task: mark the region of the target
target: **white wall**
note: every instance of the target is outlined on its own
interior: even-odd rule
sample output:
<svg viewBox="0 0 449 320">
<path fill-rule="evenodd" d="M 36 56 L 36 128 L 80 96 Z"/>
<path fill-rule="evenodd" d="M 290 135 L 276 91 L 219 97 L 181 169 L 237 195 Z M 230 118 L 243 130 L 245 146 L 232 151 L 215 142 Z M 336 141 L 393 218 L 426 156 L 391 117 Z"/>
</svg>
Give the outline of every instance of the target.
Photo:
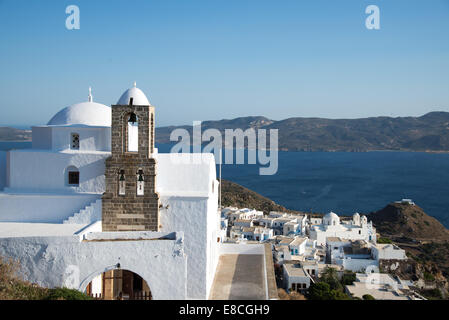
<svg viewBox="0 0 449 320">
<path fill-rule="evenodd" d="M 210 167 L 211 170 L 210 177 L 213 180 L 208 184 L 210 185 L 214 184 L 213 193 L 212 192 L 212 185 L 211 188 L 211 192 L 210 196 L 208 200 L 207 225 L 207 242 L 208 240 L 207 253 L 208 260 L 207 269 L 206 284 L 207 288 L 206 293 L 206 298 L 208 298 L 212 287 L 215 274 L 216 268 L 218 264 L 219 256 L 219 245 L 218 238 L 220 238 L 220 243 L 223 239 L 223 234 L 227 234 L 221 230 L 221 215 L 218 209 L 218 189 L 219 184 L 215 177 L 215 165 Z"/>
<path fill-rule="evenodd" d="M 52 127 L 43 126 L 41 127 L 32 127 L 32 148 L 35 149 L 52 149 Z"/>
<path fill-rule="evenodd" d="M 388 260 L 389 259 L 395 259 L 400 260 L 407 259 L 406 255 L 405 250 L 399 248 L 391 244 L 391 245 L 384 246 L 377 244 L 377 246 L 372 246 L 373 258 L 377 260 L 384 259 Z"/>
<path fill-rule="evenodd" d="M 169 206 L 167 210 L 164 208 L 160 209 L 160 218 L 161 232 L 179 231 L 183 231 L 185 235 L 185 253 L 189 258 L 187 264 L 187 297 L 193 299 L 205 299 L 206 291 L 207 239 L 207 222 L 206 218 L 207 208 L 207 198 L 202 199 L 198 198 L 178 197 L 167 197 L 161 195 L 160 202 L 163 207 Z"/>
<path fill-rule="evenodd" d="M 29 222 L 52 223 L 61 223 L 66 219 L 96 200 L 100 198 L 100 195 L 92 194 L 55 195 L 49 194 L 14 194 L 0 193 L 0 222 Z"/>
<path fill-rule="evenodd" d="M 265 249 L 264 244 L 242 244 L 226 243 L 222 243 L 218 246 L 220 255 L 230 254 L 255 255 L 265 255 Z"/>
<path fill-rule="evenodd" d="M 169 154 L 157 154 L 157 168 L 156 189 L 160 196 L 161 205 L 160 216 L 161 231 L 183 231 L 185 235 L 185 251 L 188 257 L 187 277 L 188 281 L 187 290 L 187 298 L 192 299 L 207 299 L 212 285 L 218 260 L 217 237 L 221 235 L 220 228 L 220 214 L 218 210 L 218 184 L 216 180 L 215 164 L 213 155 L 203 155 L 204 163 L 194 163 L 194 155 L 188 154 L 182 156 L 184 162 L 180 163 L 173 162 Z M 212 194 L 212 184 L 214 190 Z"/>
<path fill-rule="evenodd" d="M 7 163 L 6 165 L 7 159 L 7 153 L 4 151 L 0 151 L 0 192 L 6 185 L 7 180 L 6 175 L 6 169 Z"/>
<path fill-rule="evenodd" d="M 66 153 L 46 151 L 42 151 L 30 149 L 16 150 L 9 152 L 9 175 L 9 190 L 14 191 L 48 193 L 74 192 L 95 193 L 102 194 L 105 189 L 105 159 L 111 155 L 107 152 L 93 153 Z M 79 169 L 80 175 L 80 187 L 66 186 L 67 176 L 66 170 L 69 166 L 73 166 Z"/>
<path fill-rule="evenodd" d="M 373 266 L 378 267 L 378 263 L 376 260 L 370 259 L 361 259 L 347 258 L 342 260 L 340 259 L 336 259 L 336 264 L 342 264 L 345 270 L 350 270 L 354 272 L 364 272 L 367 267 L 369 266 Z"/>
<path fill-rule="evenodd" d="M 174 161 L 171 154 L 162 154 L 160 153 L 156 155 L 157 163 L 157 172 L 156 187 L 159 193 L 167 195 L 202 196 L 207 196 L 211 193 L 212 183 L 216 178 L 215 169 L 215 164 L 213 154 L 199 154 L 200 163 L 197 163 L 198 154 L 181 154 L 178 162 Z M 203 157 L 204 162 L 201 162 L 201 157 Z M 176 158 L 179 155 L 172 155 Z"/>
<path fill-rule="evenodd" d="M 186 257 L 177 250 L 183 246 L 177 233 L 175 240 L 127 241 L 80 241 L 79 236 L 61 237 L 9 238 L 0 238 L 0 255 L 20 259 L 22 273 L 27 280 L 45 287 L 60 287 L 64 286 L 84 291 L 90 281 L 103 272 L 116 268 L 117 263 L 121 264 L 121 269 L 129 270 L 138 274 L 148 283 L 154 299 L 186 299 Z M 139 233 L 135 233 L 134 240 L 140 237 Z"/>
<path fill-rule="evenodd" d="M 57 151 L 70 150 L 71 138 L 72 133 L 76 133 L 79 134 L 80 142 L 80 151 L 110 151 L 111 139 L 111 128 L 105 127 L 79 126 L 42 126 L 38 127 L 32 127 L 33 149 L 51 149 Z"/>
</svg>

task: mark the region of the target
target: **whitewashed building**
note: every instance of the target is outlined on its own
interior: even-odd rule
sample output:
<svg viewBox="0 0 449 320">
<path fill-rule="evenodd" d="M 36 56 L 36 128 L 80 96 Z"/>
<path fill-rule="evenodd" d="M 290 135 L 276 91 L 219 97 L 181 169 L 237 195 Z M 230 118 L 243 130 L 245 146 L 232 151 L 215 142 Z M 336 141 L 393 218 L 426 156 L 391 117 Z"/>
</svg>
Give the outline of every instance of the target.
<svg viewBox="0 0 449 320">
<path fill-rule="evenodd" d="M 213 154 L 201 154 L 201 162 L 193 161 L 194 154 L 185 154 L 180 156 L 184 161 L 174 161 L 169 154 L 160 154 L 155 148 L 151 156 L 157 161 L 155 191 L 159 196 L 159 225 L 157 231 L 136 231 L 102 232 L 102 196 L 105 190 L 105 160 L 111 156 L 111 107 L 94 102 L 90 91 L 88 101 L 72 105 L 61 110 L 45 125 L 32 127 L 32 149 L 6 151 L 0 165 L 0 255 L 19 259 L 27 280 L 49 287 L 66 286 L 80 290 L 95 292 L 104 273 L 116 270 L 129 270 L 144 279 L 154 299 L 207 299 L 210 293 L 220 253 L 221 242 L 225 236 L 225 230 L 220 225 L 220 213 L 218 209 L 218 187 Z M 142 91 L 134 86 L 125 92 L 119 100 L 118 105 L 125 103 L 150 106 L 148 99 Z M 132 141 L 136 129 L 128 127 L 130 149 L 137 147 L 138 141 Z"/>
<path fill-rule="evenodd" d="M 373 258 L 377 260 L 406 260 L 407 258 L 405 250 L 398 247 L 397 245 L 393 244 L 374 244 L 371 249 Z"/>
<path fill-rule="evenodd" d="M 330 212 L 324 216 L 322 224 L 311 226 L 309 233 L 311 239 L 316 240 L 318 245 L 324 246 L 326 243 L 326 238 L 331 237 L 336 237 L 351 240 L 366 240 L 364 241 L 375 243 L 377 239 L 376 231 L 371 222 L 368 223 L 366 216 L 360 217 L 359 213 L 354 214 L 353 219 L 348 223 L 341 223 L 337 214 Z"/>
</svg>

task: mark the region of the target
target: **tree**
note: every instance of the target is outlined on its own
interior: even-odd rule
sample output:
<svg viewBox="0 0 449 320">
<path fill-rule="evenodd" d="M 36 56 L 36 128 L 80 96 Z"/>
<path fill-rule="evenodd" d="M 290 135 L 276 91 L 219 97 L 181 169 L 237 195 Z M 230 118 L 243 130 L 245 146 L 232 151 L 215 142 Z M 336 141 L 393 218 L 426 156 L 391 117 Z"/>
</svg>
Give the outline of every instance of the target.
<svg viewBox="0 0 449 320">
<path fill-rule="evenodd" d="M 350 271 L 345 271 L 345 273 L 343 275 L 341 282 L 343 286 L 350 285 L 354 284 L 353 283 L 356 279 L 356 274 L 354 272 Z"/>
<path fill-rule="evenodd" d="M 331 290 L 337 290 L 342 291 L 343 287 L 339 279 L 338 280 L 337 270 L 333 268 L 327 267 L 326 268 L 321 277 L 320 281 L 323 282 L 327 283 L 330 287 Z"/>
<path fill-rule="evenodd" d="M 329 284 L 325 282 L 317 282 L 319 283 L 312 284 L 309 289 L 308 298 L 308 299 L 313 300 L 350 300 L 349 296 L 343 292 L 339 290 L 333 290 Z"/>
<path fill-rule="evenodd" d="M 363 300 L 376 300 L 373 296 L 369 294 L 366 294 L 362 296 Z"/>
<path fill-rule="evenodd" d="M 331 289 L 329 284 L 324 282 L 319 282 L 314 284 L 313 284 L 309 287 L 308 298 L 312 300 L 331 300 L 331 297 L 330 293 Z"/>
</svg>

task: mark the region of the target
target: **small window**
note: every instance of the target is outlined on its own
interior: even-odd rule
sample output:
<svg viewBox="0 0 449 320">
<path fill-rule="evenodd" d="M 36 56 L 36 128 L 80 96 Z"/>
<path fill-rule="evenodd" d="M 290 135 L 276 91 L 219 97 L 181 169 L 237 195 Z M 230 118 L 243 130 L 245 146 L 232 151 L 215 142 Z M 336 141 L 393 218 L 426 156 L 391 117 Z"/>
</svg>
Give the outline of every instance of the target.
<svg viewBox="0 0 449 320">
<path fill-rule="evenodd" d="M 79 150 L 80 146 L 79 134 L 75 133 L 72 133 L 71 136 L 71 147 L 69 147 L 73 150 Z"/>
<path fill-rule="evenodd" d="M 80 179 L 79 172 L 77 171 L 69 171 L 68 174 L 68 184 L 74 186 L 78 186 L 79 184 Z"/>
</svg>

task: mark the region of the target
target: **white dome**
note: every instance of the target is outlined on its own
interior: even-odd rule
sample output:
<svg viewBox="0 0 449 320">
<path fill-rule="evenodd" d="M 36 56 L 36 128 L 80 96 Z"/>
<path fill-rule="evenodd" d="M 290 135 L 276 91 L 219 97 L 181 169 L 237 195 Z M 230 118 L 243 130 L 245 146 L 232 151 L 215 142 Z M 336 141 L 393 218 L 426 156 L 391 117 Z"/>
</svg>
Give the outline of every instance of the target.
<svg viewBox="0 0 449 320">
<path fill-rule="evenodd" d="M 338 215 L 331 211 L 332 212 L 327 213 L 324 217 L 324 218 L 329 219 L 339 219 Z"/>
<path fill-rule="evenodd" d="M 138 88 L 137 89 L 136 84 L 133 85 L 135 86 L 125 91 L 120 98 L 117 103 L 117 105 L 128 105 L 130 104 L 130 100 L 132 97 L 133 101 L 132 105 L 143 105 L 147 106 L 151 105 L 145 94 Z"/>
<path fill-rule="evenodd" d="M 111 108 L 105 105 L 89 101 L 75 104 L 65 108 L 61 110 L 49 121 L 47 125 L 77 125 L 98 126 L 111 127 Z"/>
<path fill-rule="evenodd" d="M 338 215 L 331 211 L 325 215 L 323 220 L 325 225 L 338 225 L 340 223 L 340 219 L 339 219 Z"/>
<path fill-rule="evenodd" d="M 359 213 L 357 212 L 352 216 L 355 217 L 360 217 Z"/>
</svg>

